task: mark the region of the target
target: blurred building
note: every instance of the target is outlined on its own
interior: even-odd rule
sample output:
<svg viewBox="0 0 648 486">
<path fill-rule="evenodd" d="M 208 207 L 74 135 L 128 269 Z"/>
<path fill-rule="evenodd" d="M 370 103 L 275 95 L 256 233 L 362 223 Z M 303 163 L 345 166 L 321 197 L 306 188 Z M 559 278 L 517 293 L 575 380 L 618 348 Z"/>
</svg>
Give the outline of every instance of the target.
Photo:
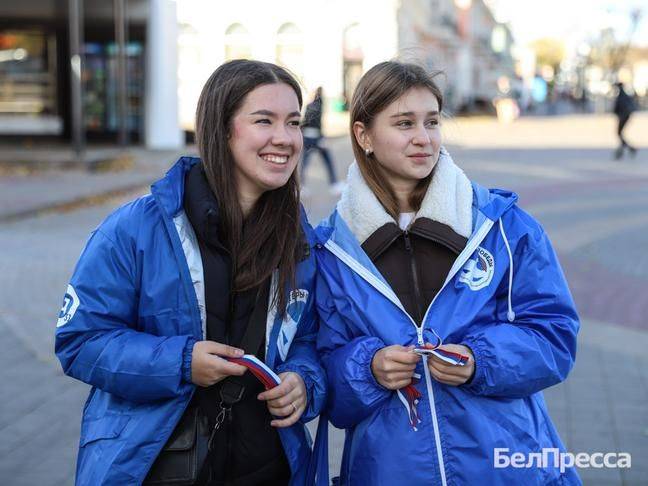
<svg viewBox="0 0 648 486">
<path fill-rule="evenodd" d="M 396 57 L 423 62 L 431 69 L 444 71 L 448 76 L 439 78 L 448 96 L 448 108 L 453 109 L 473 105 L 481 100 L 489 103 L 497 93 L 497 79 L 503 75 L 512 76 L 511 35 L 506 27 L 497 23 L 489 9 L 482 0 L 344 0 L 277 0 L 270 2 L 259 0 L 240 0 L 236 2 L 215 2 L 207 0 L 184 0 L 178 3 L 179 39 L 179 87 L 181 124 L 184 129 L 192 130 L 197 99 L 207 77 L 220 63 L 237 58 L 251 58 L 278 63 L 290 69 L 301 81 L 307 94 L 319 86 L 323 86 L 330 116 L 345 109 L 361 75 L 376 63 Z"/>
<path fill-rule="evenodd" d="M 503 25 L 497 24 L 483 0 L 279 0 L 240 0 L 232 2 L 205 0 L 22 0 L 0 4 L 0 137 L 50 137 L 61 140 L 143 143 L 150 147 L 175 147 L 182 143 L 180 128 L 193 131 L 197 100 L 205 80 L 218 65 L 235 58 L 253 58 L 277 63 L 290 69 L 302 83 L 306 97 L 318 86 L 324 87 L 328 118 L 342 118 L 360 76 L 375 63 L 396 57 L 425 63 L 428 68 L 446 72 L 439 80 L 446 93 L 450 111 L 487 103 L 495 97 L 498 78 L 512 73 L 510 32 Z"/>
<path fill-rule="evenodd" d="M 175 14 L 175 2 L 168 0 L 66 0 L 22 0 L 0 4 L 0 137 L 13 139 L 42 137 L 69 141 L 73 136 L 75 121 L 74 72 L 80 72 L 81 86 L 81 115 L 76 117 L 82 133 L 90 141 L 115 142 L 121 129 L 129 142 L 145 142 L 152 147 L 177 146 L 182 142 L 177 120 L 177 66 L 175 55 L 167 56 L 176 49 L 177 20 Z M 116 38 L 120 23 L 123 28 L 123 57 Z M 75 57 L 72 51 L 77 42 L 80 56 Z M 75 27 L 79 38 L 74 42 Z M 120 4 L 124 11 L 117 12 Z"/>
</svg>

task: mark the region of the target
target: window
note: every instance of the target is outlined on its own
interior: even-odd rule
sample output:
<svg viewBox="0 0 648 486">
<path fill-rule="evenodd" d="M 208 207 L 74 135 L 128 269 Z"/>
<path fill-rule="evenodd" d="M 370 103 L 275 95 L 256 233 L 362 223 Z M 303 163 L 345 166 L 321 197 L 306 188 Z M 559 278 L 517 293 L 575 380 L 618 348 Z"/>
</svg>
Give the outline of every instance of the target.
<svg viewBox="0 0 648 486">
<path fill-rule="evenodd" d="M 276 53 L 276 63 L 288 69 L 300 79 L 303 77 L 303 36 L 301 31 L 298 27 L 291 23 L 285 23 L 279 28 L 277 36 Z"/>
<path fill-rule="evenodd" d="M 229 61 L 235 59 L 251 59 L 251 49 L 248 31 L 241 24 L 237 23 L 227 28 L 225 35 L 225 61 Z"/>
</svg>

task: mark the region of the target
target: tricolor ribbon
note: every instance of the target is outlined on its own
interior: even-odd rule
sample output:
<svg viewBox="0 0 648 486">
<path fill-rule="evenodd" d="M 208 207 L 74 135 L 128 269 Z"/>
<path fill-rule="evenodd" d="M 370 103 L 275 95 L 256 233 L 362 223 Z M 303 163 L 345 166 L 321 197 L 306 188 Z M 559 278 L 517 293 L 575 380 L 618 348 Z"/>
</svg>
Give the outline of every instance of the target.
<svg viewBox="0 0 648 486">
<path fill-rule="evenodd" d="M 439 348 L 431 350 L 431 354 L 433 354 L 442 360 L 450 364 L 458 366 L 463 366 L 469 361 L 469 357 L 459 353 L 453 352 Z"/>
<path fill-rule="evenodd" d="M 405 387 L 397 391 L 397 395 L 406 408 L 408 415 L 410 425 L 414 431 L 418 430 L 417 426 L 422 422 L 418 412 L 417 406 L 422 395 L 420 391 L 414 386 L 421 378 L 420 374 L 415 373 L 411 383 Z M 413 350 L 423 356 L 427 356 L 431 354 L 448 363 L 457 366 L 463 366 L 468 362 L 469 357 L 464 355 L 439 348 L 432 349 L 428 348 L 420 348 Z"/>
<path fill-rule="evenodd" d="M 244 366 L 249 369 L 252 373 L 264 386 L 267 391 L 275 387 L 281 383 L 280 377 L 275 373 L 264 363 L 255 356 L 254 355 L 246 354 L 239 358 L 235 358 L 225 357 L 229 361 Z"/>
</svg>

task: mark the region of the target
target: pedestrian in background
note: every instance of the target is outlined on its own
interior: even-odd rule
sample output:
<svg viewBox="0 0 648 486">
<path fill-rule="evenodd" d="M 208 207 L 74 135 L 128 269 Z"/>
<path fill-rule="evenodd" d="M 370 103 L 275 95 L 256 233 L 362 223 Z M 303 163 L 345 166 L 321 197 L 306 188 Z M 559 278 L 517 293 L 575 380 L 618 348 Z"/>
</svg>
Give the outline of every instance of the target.
<svg viewBox="0 0 648 486">
<path fill-rule="evenodd" d="M 311 156 L 314 152 L 318 152 L 321 156 L 328 174 L 330 189 L 331 193 L 335 195 L 339 195 L 342 189 L 343 185 L 338 183 L 335 171 L 333 159 L 328 148 L 321 145 L 323 137 L 322 133 L 323 95 L 322 87 L 318 87 L 315 92 L 313 99 L 306 107 L 302 126 L 304 141 L 304 148 L 303 152 L 301 173 L 302 183 L 305 184 L 306 169 Z"/>
<path fill-rule="evenodd" d="M 618 93 L 615 102 L 613 111 L 617 118 L 618 123 L 617 128 L 617 133 L 620 144 L 615 152 L 614 157 L 615 160 L 619 160 L 623 157 L 625 149 L 627 148 L 632 156 L 636 155 L 637 149 L 629 144 L 625 139 L 623 135 L 623 131 L 631 117 L 633 112 L 637 110 L 637 104 L 634 98 L 632 97 L 625 91 L 623 83 L 619 82 L 614 83 L 618 90 Z"/>
<path fill-rule="evenodd" d="M 541 391 L 564 380 L 574 364 L 579 321 L 565 278 L 546 234 L 533 218 L 517 206 L 517 194 L 485 188 L 469 180 L 442 145 L 441 124 L 444 97 L 431 76 L 420 66 L 398 62 L 385 62 L 371 68 L 358 83 L 351 105 L 352 144 L 356 162 L 350 166 L 345 189 L 332 215 L 316 229 L 318 245 L 317 309 L 320 315 L 318 346 L 329 381 L 327 411 L 333 425 L 347 430 L 339 483 L 345 485 L 581 484 L 573 466 L 563 472 L 555 463 L 539 464 L 544 449 L 565 450 L 548 413 Z M 512 453 L 536 460 L 530 468 L 500 467 Z M 505 457 L 498 462 L 498 448 Z"/>
<path fill-rule="evenodd" d="M 300 126 L 301 90 L 292 76 L 274 64 L 239 59 L 222 65 L 211 75 L 200 96 L 197 113 L 197 142 L 201 158 L 182 157 L 152 189 L 151 193 L 116 210 L 93 233 L 72 275 L 56 330 L 56 351 L 65 373 L 92 386 L 83 414 L 76 480 L 79 485 L 173 484 L 226 485 L 305 485 L 311 452 L 305 422 L 317 416 L 324 401 L 325 377 L 315 352 L 316 319 L 313 306 L 314 260 L 311 251 L 314 236 L 300 205 L 296 170 L 302 147 Z M 240 363 L 244 352 L 255 356 L 278 374 L 282 383 L 268 391 Z"/>
</svg>

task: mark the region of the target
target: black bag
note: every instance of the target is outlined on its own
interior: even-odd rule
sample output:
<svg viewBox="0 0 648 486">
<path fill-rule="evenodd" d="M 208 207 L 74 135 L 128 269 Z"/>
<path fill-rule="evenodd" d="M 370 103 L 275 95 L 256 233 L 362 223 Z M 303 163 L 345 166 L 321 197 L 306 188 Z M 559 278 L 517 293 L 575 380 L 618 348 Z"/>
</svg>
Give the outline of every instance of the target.
<svg viewBox="0 0 648 486">
<path fill-rule="evenodd" d="M 198 406 L 192 406 L 186 410 L 160 454 L 151 468 L 144 483 L 146 485 L 163 485 L 192 486 L 197 480 L 208 453 L 208 443 L 211 432 L 207 417 L 200 413 Z"/>
<path fill-rule="evenodd" d="M 226 378 L 222 383 L 220 393 L 221 400 L 220 411 L 216 424 L 210 426 L 208 418 L 200 412 L 200 407 L 190 405 L 181 418 L 169 439 L 156 459 L 143 484 L 153 486 L 192 486 L 198 482 L 204 464 L 215 442 L 216 435 L 227 413 L 231 412 L 231 407 L 242 398 L 244 391 L 244 386 L 232 378 Z M 254 307 L 241 343 L 241 348 L 249 350 L 258 350 L 265 338 L 265 326 L 253 326 L 257 322 L 265 322 L 264 316 L 267 312 L 269 292 L 269 281 L 261 284 Z"/>
</svg>

